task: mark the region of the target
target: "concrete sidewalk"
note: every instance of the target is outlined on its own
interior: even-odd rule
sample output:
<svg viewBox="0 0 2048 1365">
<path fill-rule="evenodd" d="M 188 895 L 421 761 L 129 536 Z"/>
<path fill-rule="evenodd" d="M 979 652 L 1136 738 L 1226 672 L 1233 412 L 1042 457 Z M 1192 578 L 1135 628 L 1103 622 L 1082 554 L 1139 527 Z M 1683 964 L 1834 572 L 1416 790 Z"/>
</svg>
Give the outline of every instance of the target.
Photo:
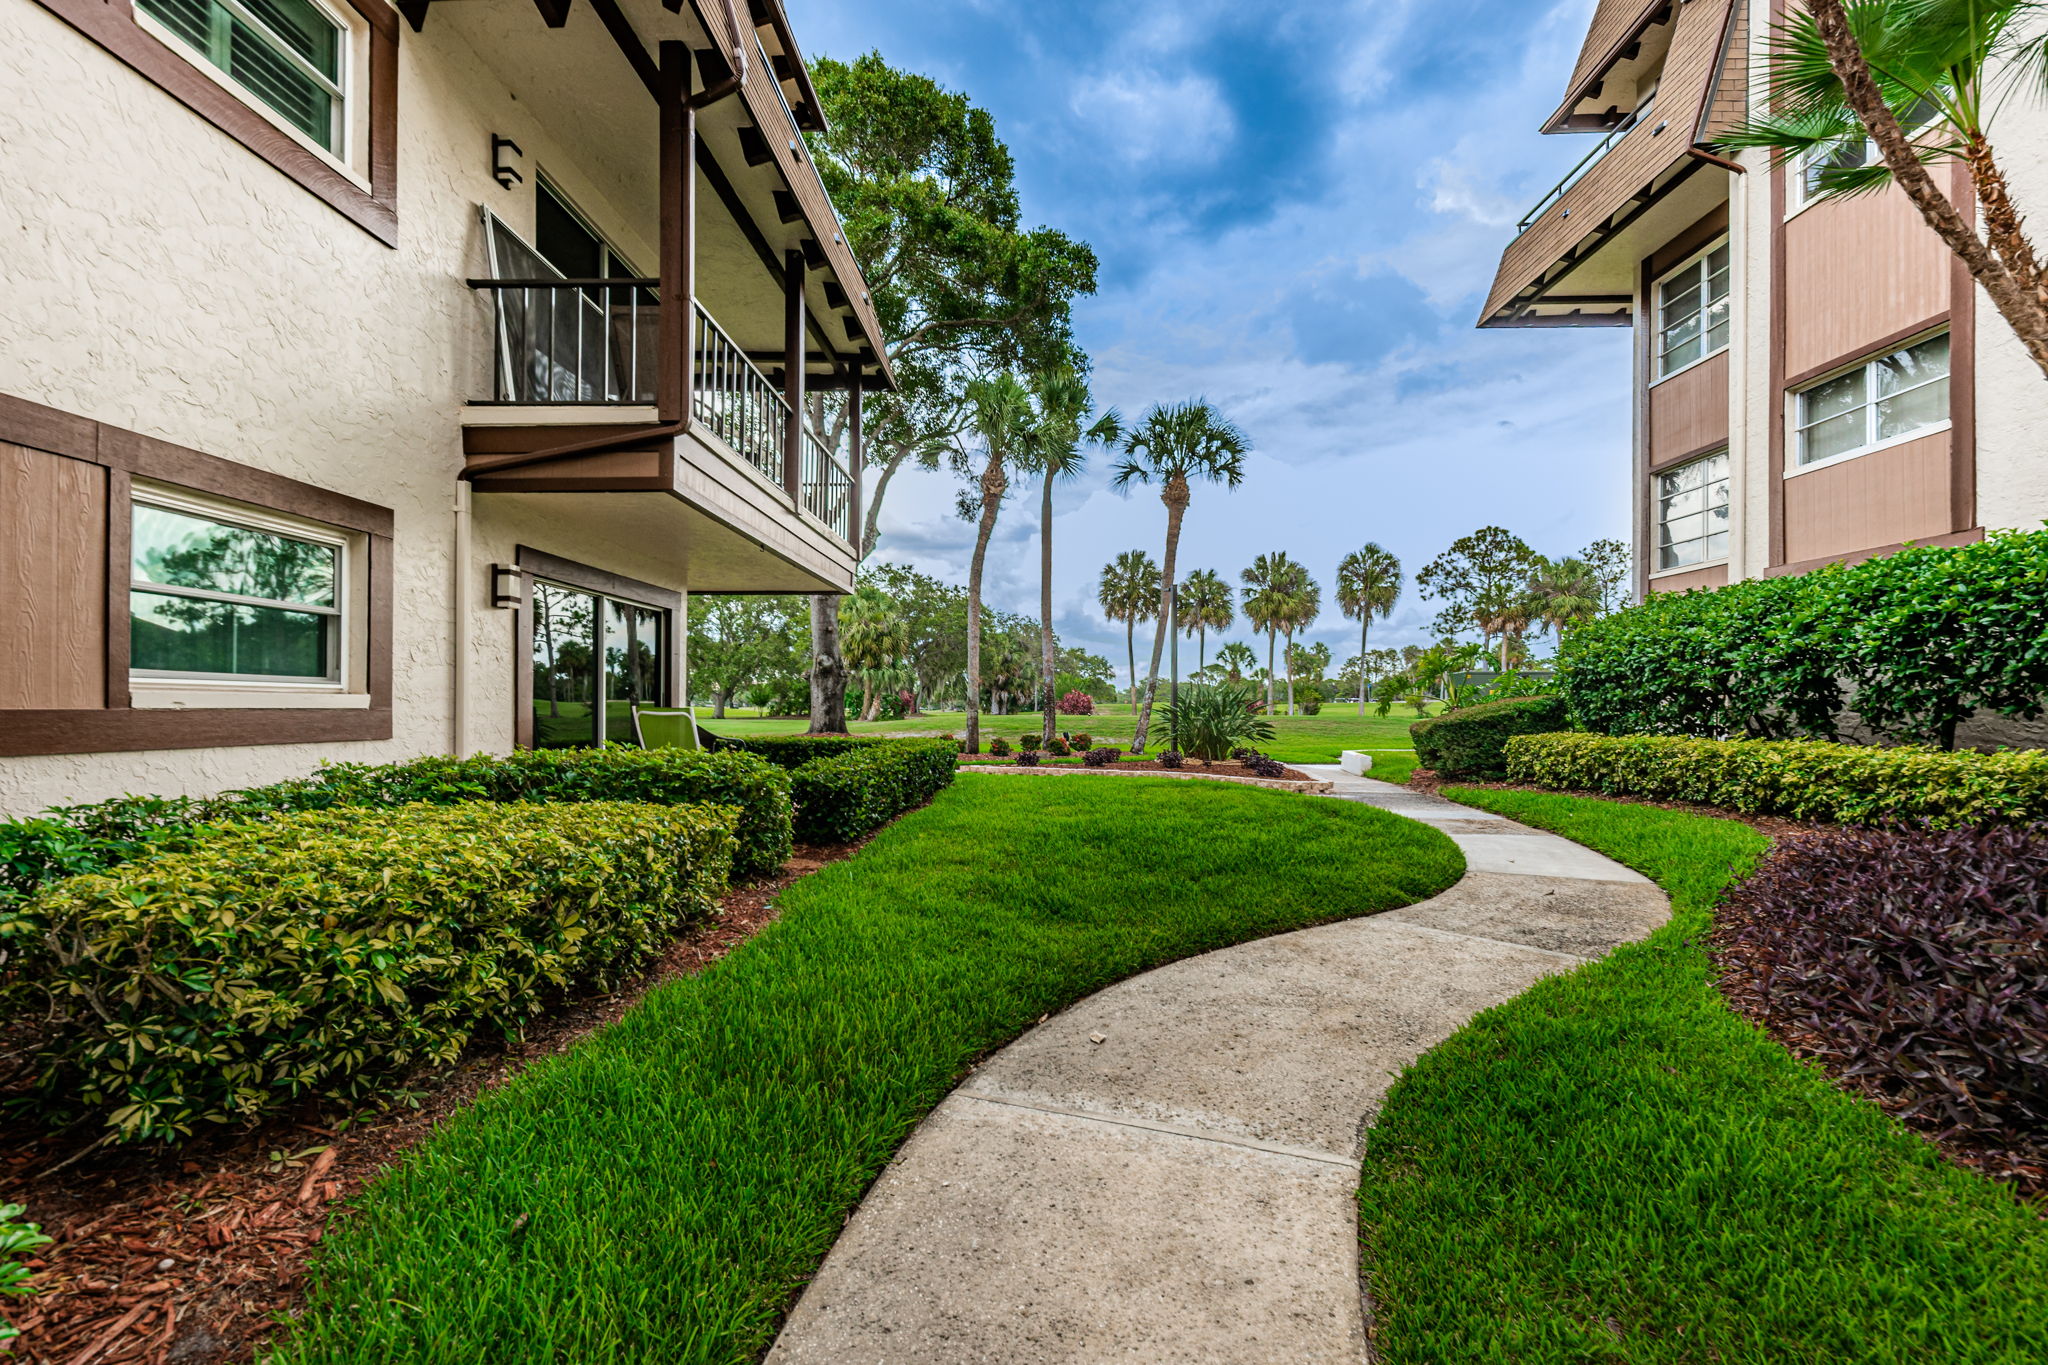
<svg viewBox="0 0 2048 1365">
<path fill-rule="evenodd" d="M 1360 1362 L 1367 1356 L 1354 1201 L 1362 1137 L 1396 1072 L 1480 1011 L 1665 922 L 1668 902 L 1645 878 L 1576 844 L 1467 807 L 1328 767 L 1296 765 L 1334 785 L 1327 798 L 1360 801 L 1439 827 L 1465 850 L 1469 873 L 1446 893 L 1412 907 L 1252 942 L 1170 965 L 1111 986 L 1032 1030 L 984 1064 L 927 1118 L 873 1187 L 789 1318 L 770 1362 L 1050 1362 L 1055 1361 Z"/>
</svg>

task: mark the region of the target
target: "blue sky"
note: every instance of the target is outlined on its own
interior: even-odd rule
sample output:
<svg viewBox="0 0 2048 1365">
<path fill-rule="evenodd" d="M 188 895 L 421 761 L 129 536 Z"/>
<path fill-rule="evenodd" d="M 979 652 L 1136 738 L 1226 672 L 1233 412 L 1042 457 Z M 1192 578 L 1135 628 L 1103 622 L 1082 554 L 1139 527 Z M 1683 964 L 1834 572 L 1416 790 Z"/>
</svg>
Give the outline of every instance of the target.
<svg viewBox="0 0 2048 1365">
<path fill-rule="evenodd" d="M 1130 0 L 1116 5 L 1055 0 L 788 0 L 793 23 L 809 54 L 848 57 L 873 47 L 893 64 L 930 75 L 989 109 L 1016 157 L 1025 216 L 1087 240 L 1101 257 L 1100 291 L 1075 310 L 1099 400 L 1134 416 L 1155 402 L 1207 396 L 1246 428 L 1256 448 L 1240 490 L 1197 489 L 1185 528 L 1180 564 L 1236 575 L 1258 552 L 1287 549 L 1325 586 L 1326 613 L 1313 631 L 1340 660 L 1356 650 L 1357 628 L 1336 612 L 1330 584 L 1341 556 L 1369 539 L 1390 547 L 1410 574 L 1461 534 L 1493 522 L 1556 555 L 1627 531 L 1628 333 L 1619 329 L 1478 331 L 1472 325 L 1516 218 L 1586 150 L 1583 140 L 1533 131 L 1561 94 L 1595 0 Z M 1123 659 L 1122 629 L 1104 620 L 1092 597 L 1097 572 L 1119 549 L 1162 550 L 1165 513 L 1153 493 L 1118 496 L 1098 468 L 1057 497 L 1055 619 L 1063 639 Z M 973 530 L 953 514 L 954 480 L 913 474 L 891 484 L 878 555 L 964 582 Z M 1036 501 L 1011 500 L 989 554 L 987 597 L 994 606 L 1037 612 Z M 1425 641 L 1432 608 L 1409 589 L 1374 644 Z"/>
</svg>

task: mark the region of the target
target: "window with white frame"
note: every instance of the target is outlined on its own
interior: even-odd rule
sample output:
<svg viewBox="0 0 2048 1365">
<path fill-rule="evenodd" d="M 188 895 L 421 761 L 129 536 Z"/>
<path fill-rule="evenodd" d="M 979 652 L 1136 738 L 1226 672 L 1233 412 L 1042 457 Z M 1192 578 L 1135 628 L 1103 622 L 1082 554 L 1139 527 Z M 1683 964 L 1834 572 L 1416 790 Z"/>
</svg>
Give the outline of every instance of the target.
<svg viewBox="0 0 2048 1365">
<path fill-rule="evenodd" d="M 1657 376 L 1661 378 L 1725 349 L 1729 343 L 1731 251 L 1725 241 L 1688 261 L 1657 284 Z"/>
<path fill-rule="evenodd" d="M 305 523 L 222 507 L 180 495 L 136 490 L 131 521 L 130 666 L 136 681 L 174 680 L 344 686 L 350 537 Z"/>
<path fill-rule="evenodd" d="M 1845 141 L 1820 146 L 1802 154 L 1795 160 L 1788 182 L 1790 193 L 1790 210 L 1794 212 L 1815 201 L 1820 196 L 1823 176 L 1831 170 L 1847 170 L 1878 165 L 1883 159 L 1872 139 L 1857 135 Z M 1931 99 L 1921 98 L 1899 116 L 1901 127 L 1911 137 L 1917 136 L 1942 115 L 1939 108 Z"/>
<path fill-rule="evenodd" d="M 1795 466 L 1805 467 L 1841 459 L 1939 428 L 1949 421 L 1950 337 L 1945 333 L 1871 361 L 1796 394 L 1797 445 Z"/>
<path fill-rule="evenodd" d="M 1729 457 L 1725 450 L 1655 475 L 1657 568 L 1660 572 L 1727 559 L 1730 516 L 1730 486 Z"/>
<path fill-rule="evenodd" d="M 227 77 L 229 83 L 330 154 L 344 157 L 348 123 L 347 101 L 349 30 L 335 15 L 314 0 L 135 0 L 136 9 Z"/>
</svg>

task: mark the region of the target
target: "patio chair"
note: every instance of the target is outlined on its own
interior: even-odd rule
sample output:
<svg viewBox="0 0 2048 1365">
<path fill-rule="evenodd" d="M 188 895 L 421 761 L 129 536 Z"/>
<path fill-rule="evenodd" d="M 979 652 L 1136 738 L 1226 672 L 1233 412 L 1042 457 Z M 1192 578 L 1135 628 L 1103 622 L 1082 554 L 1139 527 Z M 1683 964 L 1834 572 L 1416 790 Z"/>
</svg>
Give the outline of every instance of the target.
<svg viewBox="0 0 2048 1365">
<path fill-rule="evenodd" d="M 687 709 L 642 708 L 636 705 L 630 710 L 635 741 L 643 748 L 673 748 L 695 750 L 701 747 L 692 712 Z"/>
</svg>

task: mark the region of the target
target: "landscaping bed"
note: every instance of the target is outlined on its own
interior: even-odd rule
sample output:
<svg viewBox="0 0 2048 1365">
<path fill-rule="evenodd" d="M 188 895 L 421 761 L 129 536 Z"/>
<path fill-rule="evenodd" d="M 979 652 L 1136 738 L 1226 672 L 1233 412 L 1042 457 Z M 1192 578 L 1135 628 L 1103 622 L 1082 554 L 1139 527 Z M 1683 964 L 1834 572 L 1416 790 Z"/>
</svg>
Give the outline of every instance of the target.
<svg viewBox="0 0 2048 1365">
<path fill-rule="evenodd" d="M 1045 758 L 1031 768 L 1018 767 L 1013 757 L 961 755 L 958 759 L 959 767 L 992 768 L 1004 771 L 1063 770 L 1168 773 L 1182 777 L 1208 777 L 1260 782 L 1315 783 L 1321 781 L 1289 765 L 1280 778 L 1264 778 L 1246 764 L 1233 759 L 1220 760 L 1206 764 L 1190 758 L 1171 768 L 1154 757 L 1122 756 L 1112 763 L 1096 768 L 1087 768 L 1082 757 Z"/>
</svg>

